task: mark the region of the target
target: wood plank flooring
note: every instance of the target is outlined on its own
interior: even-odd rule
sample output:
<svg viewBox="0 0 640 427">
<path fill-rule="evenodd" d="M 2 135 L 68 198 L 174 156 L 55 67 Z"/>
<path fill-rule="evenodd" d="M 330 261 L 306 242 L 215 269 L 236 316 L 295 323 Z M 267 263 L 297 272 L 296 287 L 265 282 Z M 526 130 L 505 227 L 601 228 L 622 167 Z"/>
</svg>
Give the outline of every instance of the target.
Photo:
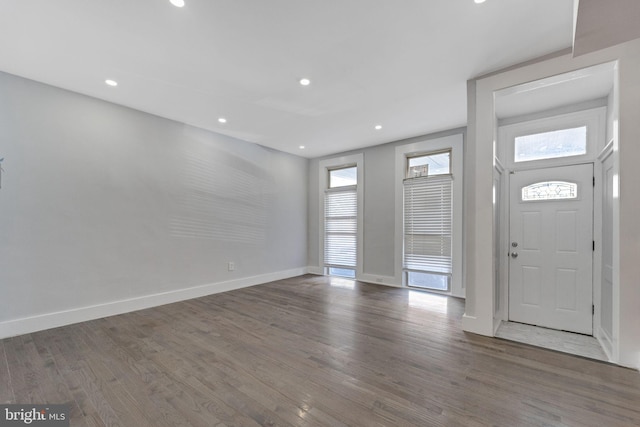
<svg viewBox="0 0 640 427">
<path fill-rule="evenodd" d="M 70 403 L 72 426 L 305 426 L 640 426 L 640 372 L 521 344 L 461 332 L 463 301 L 424 293 L 310 275 L 22 336 L 0 341 L 0 403 Z"/>
</svg>

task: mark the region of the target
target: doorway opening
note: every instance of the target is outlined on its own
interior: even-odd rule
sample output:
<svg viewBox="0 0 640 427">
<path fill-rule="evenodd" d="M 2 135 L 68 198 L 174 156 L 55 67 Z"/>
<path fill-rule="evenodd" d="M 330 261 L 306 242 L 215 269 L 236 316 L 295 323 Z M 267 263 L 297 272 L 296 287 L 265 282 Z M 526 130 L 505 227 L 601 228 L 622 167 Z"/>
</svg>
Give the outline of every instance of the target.
<svg viewBox="0 0 640 427">
<path fill-rule="evenodd" d="M 613 316 L 610 292 L 604 282 L 603 270 L 608 255 L 604 233 L 611 219 L 607 212 L 607 185 L 603 160 L 613 133 L 615 95 L 614 90 L 614 64 L 604 64 L 495 92 L 495 99 L 498 133 L 494 151 L 494 237 L 496 242 L 494 275 L 495 307 L 494 321 L 496 336 L 602 360 L 611 359 L 610 338 L 612 334 L 608 327 Z"/>
<path fill-rule="evenodd" d="M 593 335 L 592 320 L 593 286 L 592 274 L 593 262 L 592 252 L 593 226 L 593 163 L 519 171 L 513 171 L 510 177 L 510 231 L 508 320 L 537 326 L 589 335 Z"/>
</svg>

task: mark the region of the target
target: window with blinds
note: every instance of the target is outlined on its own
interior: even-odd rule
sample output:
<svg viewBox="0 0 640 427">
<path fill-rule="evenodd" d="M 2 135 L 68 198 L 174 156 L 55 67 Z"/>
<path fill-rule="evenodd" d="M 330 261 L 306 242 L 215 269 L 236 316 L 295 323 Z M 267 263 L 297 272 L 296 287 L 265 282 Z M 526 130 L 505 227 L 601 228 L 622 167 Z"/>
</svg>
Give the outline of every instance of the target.
<svg viewBox="0 0 640 427">
<path fill-rule="evenodd" d="M 442 291 L 449 291 L 452 271 L 452 226 L 453 220 L 452 197 L 453 181 L 450 172 L 449 162 L 450 152 L 421 156 L 429 170 L 434 158 L 441 161 L 443 154 L 447 155 L 446 166 L 440 167 L 434 176 L 430 173 L 404 179 L 404 236 L 403 267 L 407 276 L 407 285 L 417 287 Z M 409 173 L 416 168 L 408 158 Z"/>
<path fill-rule="evenodd" d="M 329 170 L 329 189 L 326 190 L 324 220 L 325 227 L 324 250 L 324 265 L 328 270 L 328 274 L 333 275 L 355 278 L 355 271 L 357 259 L 357 167 L 352 167 Z"/>
</svg>

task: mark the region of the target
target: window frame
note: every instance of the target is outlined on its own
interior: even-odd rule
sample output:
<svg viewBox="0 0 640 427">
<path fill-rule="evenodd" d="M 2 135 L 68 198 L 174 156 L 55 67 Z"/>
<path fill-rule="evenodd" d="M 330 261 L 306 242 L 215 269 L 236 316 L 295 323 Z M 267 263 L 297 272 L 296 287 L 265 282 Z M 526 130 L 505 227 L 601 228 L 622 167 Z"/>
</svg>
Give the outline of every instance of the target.
<svg viewBox="0 0 640 427">
<path fill-rule="evenodd" d="M 462 275 L 463 255 L 463 154 L 464 132 L 460 130 L 446 136 L 420 140 L 407 144 L 396 146 L 396 150 L 395 221 L 395 263 L 396 269 L 395 280 L 400 286 L 415 290 L 422 290 L 435 293 L 440 293 L 464 298 L 465 292 Z M 407 275 L 403 265 L 404 237 L 404 184 L 408 171 L 408 158 L 445 151 L 450 151 L 450 173 L 453 178 L 453 213 L 452 236 L 452 272 L 450 282 L 450 288 L 449 292 L 407 286 Z"/>
<path fill-rule="evenodd" d="M 593 160 L 597 154 L 599 143 L 600 131 L 606 121 L 606 107 L 599 107 L 590 109 L 543 118 L 499 126 L 499 138 L 501 142 L 506 166 L 510 170 L 520 170 L 544 168 L 548 167 L 569 165 L 588 162 Z M 586 126 L 586 154 L 515 162 L 515 139 L 519 137 Z"/>
<path fill-rule="evenodd" d="M 546 160 L 558 159 L 577 158 L 587 155 L 589 148 L 588 139 L 589 129 L 587 125 L 581 125 L 583 126 L 569 127 L 564 126 L 560 129 L 550 131 L 530 133 L 523 135 L 515 136 L 513 142 L 513 149 L 514 153 L 513 158 L 513 163 L 525 163 Z M 555 155 L 552 153 L 547 153 L 547 157 L 542 157 L 518 160 L 516 159 L 517 151 L 516 147 L 518 144 L 518 139 L 541 135 L 548 135 L 555 132 L 573 131 L 576 130 L 584 130 L 584 153 L 565 154 Z"/>
<path fill-rule="evenodd" d="M 352 155 L 342 156 L 319 161 L 318 178 L 319 234 L 318 244 L 319 256 L 319 266 L 323 275 L 328 275 L 328 268 L 325 267 L 325 255 L 324 251 L 325 239 L 325 197 L 327 190 L 334 191 L 346 190 L 354 186 L 335 187 L 330 189 L 330 171 L 356 166 L 357 170 L 357 182 L 356 186 L 357 208 L 356 259 L 355 276 L 355 280 L 359 280 L 363 274 L 363 222 L 364 168 L 364 155 L 361 153 Z"/>
<path fill-rule="evenodd" d="M 552 180 L 540 181 L 535 181 L 521 187 L 519 193 L 518 203 L 537 203 L 564 202 L 578 201 L 582 199 L 582 194 L 583 190 L 577 182 L 551 179 Z M 525 199 L 524 192 L 527 188 L 531 188 L 533 186 L 548 183 L 553 183 L 566 184 L 575 186 L 575 197 L 546 198 L 533 199 Z"/>
<path fill-rule="evenodd" d="M 453 192 L 453 175 L 450 173 L 407 178 L 403 182 L 403 267 L 403 276 L 404 282 L 408 287 L 432 291 L 447 292 L 451 292 L 451 284 L 453 271 L 449 272 L 439 272 L 435 270 L 443 266 L 440 266 L 430 270 L 407 267 L 408 261 L 405 251 L 408 245 L 414 247 L 405 240 L 408 235 L 412 235 L 411 242 L 420 241 L 419 234 L 413 233 L 409 233 L 407 228 L 407 192 L 410 191 L 413 195 L 418 186 L 418 200 L 424 197 L 429 198 L 437 188 L 444 188 L 446 184 L 449 190 L 444 192 L 449 196 L 450 204 L 448 217 L 449 219 L 450 235 L 450 254 L 447 254 L 449 259 L 453 262 L 453 211 L 454 207 Z M 410 285 L 410 273 L 420 273 L 447 277 L 447 285 L 446 289 L 433 288 Z M 431 224 L 424 223 L 420 219 L 424 215 L 418 214 L 415 222 L 421 223 L 418 227 L 424 229 L 433 227 L 433 221 L 427 221 Z M 429 187 L 429 180 L 435 179 L 441 182 L 443 187 Z M 446 234 L 434 234 L 430 237 L 439 236 L 440 244 L 440 248 L 442 251 L 442 241 Z M 424 263 L 433 266 L 439 262 L 432 260 Z M 445 210 L 439 209 L 436 214 L 437 216 Z M 412 156 L 407 156 L 407 165 L 409 162 Z M 423 192 L 429 188 L 428 196 Z M 442 231 L 441 227 L 436 227 L 437 231 Z M 413 218 L 411 215 L 411 223 L 414 223 Z M 444 216 L 438 216 L 438 218 L 444 219 Z M 439 195 L 442 197 L 442 190 Z M 415 225 L 411 225 L 412 230 Z M 423 198 L 422 203 L 426 202 Z"/>
<path fill-rule="evenodd" d="M 409 269 L 405 269 L 403 274 L 406 278 L 407 286 L 412 289 L 423 290 L 434 292 L 448 293 L 451 292 L 451 285 L 452 279 L 450 274 L 442 274 L 431 272 Z M 411 273 L 418 274 L 423 274 L 435 276 L 440 276 L 446 278 L 447 285 L 446 289 L 442 289 L 434 288 L 412 285 L 409 284 L 410 278 Z"/>
<path fill-rule="evenodd" d="M 324 219 L 324 227 L 323 234 L 325 239 L 324 256 L 324 263 L 323 268 L 328 275 L 331 275 L 331 270 L 336 269 L 353 270 L 354 274 L 357 266 L 357 258 L 358 250 L 357 246 L 358 240 L 358 233 L 357 214 L 358 210 L 357 189 L 357 184 L 327 188 L 324 193 L 325 206 Z M 355 256 L 353 261 L 356 265 L 327 262 L 326 256 L 327 250 L 326 243 L 328 234 L 335 237 L 340 236 L 343 238 L 355 234 Z M 350 224 L 355 218 L 355 233 L 342 233 L 328 232 L 327 227 L 327 218 L 335 220 L 338 219 L 338 221 L 348 221 Z M 332 197 L 336 197 L 341 201 L 337 205 L 333 204 L 330 206 L 340 206 L 338 212 L 332 211 L 333 215 L 328 216 L 326 201 Z M 355 215 L 344 216 L 345 213 L 344 208 L 347 202 L 354 202 L 353 194 L 355 197 Z M 351 248 L 350 244 L 346 247 L 338 244 L 332 249 L 347 248 Z M 346 262 L 344 255 L 337 257 Z M 336 218 L 335 213 L 340 213 Z M 335 171 L 340 169 L 331 169 Z M 337 260 L 335 256 L 332 259 Z"/>
<path fill-rule="evenodd" d="M 326 169 L 327 173 L 327 189 L 332 190 L 346 189 L 348 187 L 357 187 L 358 183 L 357 170 L 357 165 L 344 165 L 336 167 L 329 167 Z M 356 168 L 356 184 L 332 187 L 331 184 L 331 172 L 341 170 L 350 169 L 352 168 Z"/>
<path fill-rule="evenodd" d="M 443 150 L 430 151 L 419 153 L 413 153 L 406 155 L 405 179 L 414 178 L 409 176 L 410 170 L 410 166 L 409 164 L 411 159 L 422 157 L 432 156 L 442 154 L 449 153 L 449 174 L 451 174 L 452 164 L 452 149 L 441 149 Z M 436 175 L 442 175 L 441 173 Z"/>
</svg>

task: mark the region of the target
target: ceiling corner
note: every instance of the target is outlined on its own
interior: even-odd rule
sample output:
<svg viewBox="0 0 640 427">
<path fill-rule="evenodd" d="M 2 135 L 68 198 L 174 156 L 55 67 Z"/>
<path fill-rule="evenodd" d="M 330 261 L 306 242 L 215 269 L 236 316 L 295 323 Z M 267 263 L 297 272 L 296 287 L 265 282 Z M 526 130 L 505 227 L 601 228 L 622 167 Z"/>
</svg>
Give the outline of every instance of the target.
<svg viewBox="0 0 640 427">
<path fill-rule="evenodd" d="M 605 1 L 599 0 L 574 0 L 574 29 L 573 52 L 574 57 L 603 49 L 635 39 L 640 38 L 640 2 L 636 0 L 609 0 Z"/>
</svg>

